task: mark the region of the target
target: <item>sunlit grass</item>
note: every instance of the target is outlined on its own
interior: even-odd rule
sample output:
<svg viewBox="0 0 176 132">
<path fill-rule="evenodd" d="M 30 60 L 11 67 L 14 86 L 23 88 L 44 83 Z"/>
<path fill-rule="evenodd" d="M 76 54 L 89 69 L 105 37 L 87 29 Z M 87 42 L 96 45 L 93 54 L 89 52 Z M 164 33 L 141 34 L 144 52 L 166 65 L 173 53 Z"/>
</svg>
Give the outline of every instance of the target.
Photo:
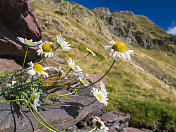
<svg viewBox="0 0 176 132">
<path fill-rule="evenodd" d="M 106 77 L 106 86 L 108 91 L 109 103 L 108 107 L 104 107 L 103 109 L 109 111 L 120 111 L 130 113 L 132 117 L 132 122 L 140 123 L 146 126 L 150 126 L 154 128 L 162 124 L 164 128 L 169 128 L 173 125 L 176 118 L 176 108 L 175 104 L 176 100 L 175 89 L 170 89 L 166 84 L 155 78 L 152 74 L 147 73 L 133 62 L 118 60 L 115 64 L 113 68 L 110 72 Z M 33 4 L 38 15 L 42 25 L 44 25 L 43 20 L 49 20 L 50 26 L 47 30 L 44 30 L 44 33 L 47 40 L 56 42 L 55 35 L 62 33 L 66 40 L 71 44 L 72 49 L 69 53 L 68 51 L 56 50 L 56 55 L 63 60 L 67 61 L 69 56 L 77 62 L 87 54 L 86 46 L 97 54 L 95 57 L 89 56 L 78 64 L 83 70 L 86 73 L 100 72 L 103 75 L 108 69 L 111 64 L 113 60 L 108 53 L 104 48 L 105 45 L 110 45 L 107 39 L 101 35 L 96 32 L 92 28 L 86 27 L 82 24 L 78 23 L 75 19 L 70 16 L 69 15 L 66 19 L 54 12 L 59 10 L 55 5 L 51 6 L 45 3 L 41 3 L 36 1 L 32 1 L 32 6 Z M 155 50 L 147 50 L 129 45 L 128 44 L 129 49 L 133 49 L 138 56 L 146 56 L 154 61 L 164 70 L 168 73 L 176 77 L 176 66 L 175 55 L 168 56 L 166 52 Z M 113 38 L 117 41 L 121 41 L 121 39 L 117 37 Z M 58 26 L 59 26 L 63 32 L 58 31 Z"/>
</svg>

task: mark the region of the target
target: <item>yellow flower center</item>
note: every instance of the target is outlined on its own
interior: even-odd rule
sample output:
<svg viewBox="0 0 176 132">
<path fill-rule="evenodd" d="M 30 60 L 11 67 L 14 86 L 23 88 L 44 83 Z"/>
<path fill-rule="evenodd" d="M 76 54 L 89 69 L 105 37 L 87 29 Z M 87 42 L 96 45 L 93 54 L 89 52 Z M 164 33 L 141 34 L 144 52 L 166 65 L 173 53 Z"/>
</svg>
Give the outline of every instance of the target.
<svg viewBox="0 0 176 132">
<path fill-rule="evenodd" d="M 118 52 L 123 52 L 121 53 L 126 52 L 127 52 L 127 48 L 125 44 L 122 42 L 117 42 L 119 43 L 115 43 L 112 47 L 112 49 L 113 49 Z"/>
<path fill-rule="evenodd" d="M 27 43 L 24 44 L 28 45 L 30 43 L 34 44 L 33 43 L 31 40 L 27 40 Z"/>
<path fill-rule="evenodd" d="M 75 65 L 72 67 L 72 65 L 70 63 L 70 68 L 75 68 L 73 67 L 77 67 Z M 75 69 L 71 69 L 73 70 Z"/>
<path fill-rule="evenodd" d="M 101 94 L 97 94 L 97 95 L 99 99 L 100 100 L 104 99 L 103 98 Z"/>
<path fill-rule="evenodd" d="M 46 43 L 44 44 L 43 44 L 42 48 L 44 52 L 52 52 L 53 51 L 53 47 L 52 44 Z"/>
<path fill-rule="evenodd" d="M 65 71 L 61 70 L 59 71 L 61 76 L 64 76 L 64 72 Z"/>
<path fill-rule="evenodd" d="M 80 82 L 84 85 L 85 85 L 84 80 L 80 80 Z"/>
<path fill-rule="evenodd" d="M 96 125 L 100 130 L 100 128 L 102 125 L 103 124 L 99 121 L 96 121 Z"/>
<path fill-rule="evenodd" d="M 40 64 L 36 64 L 33 66 L 33 70 L 34 69 L 40 73 L 44 72 L 43 71 L 43 66 Z"/>
</svg>

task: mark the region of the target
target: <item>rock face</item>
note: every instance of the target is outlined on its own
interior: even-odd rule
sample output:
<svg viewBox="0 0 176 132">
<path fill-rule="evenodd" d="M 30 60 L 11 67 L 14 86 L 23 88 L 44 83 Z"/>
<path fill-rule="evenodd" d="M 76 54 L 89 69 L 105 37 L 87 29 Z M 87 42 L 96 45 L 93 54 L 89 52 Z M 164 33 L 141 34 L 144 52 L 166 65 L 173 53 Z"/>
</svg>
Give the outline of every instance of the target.
<svg viewBox="0 0 176 132">
<path fill-rule="evenodd" d="M 98 7 L 93 9 L 92 9 L 95 14 L 102 15 L 110 15 L 111 13 L 109 9 L 109 8 L 102 7 Z"/>
<path fill-rule="evenodd" d="M 38 41 L 42 39 L 42 33 L 41 28 L 35 13 L 34 14 L 34 10 L 31 5 L 28 4 L 27 0 L 1 0 L 0 7 L 0 19 L 2 23 L 3 23 L 10 29 L 16 33 L 17 33 L 18 36 L 24 37 L 28 39 L 31 39 L 31 37 L 34 41 Z"/>
<path fill-rule="evenodd" d="M 168 43 L 175 44 L 175 36 L 170 35 L 170 36 L 163 32 L 165 31 L 163 30 L 156 25 L 154 27 L 154 24 L 147 18 L 143 16 L 141 17 L 139 17 L 132 12 L 130 11 L 119 11 L 111 13 L 112 14 L 108 16 L 104 14 L 103 14 L 99 8 L 95 9 L 97 9 L 93 12 L 100 16 L 101 20 L 105 23 L 107 28 L 115 35 L 119 36 L 120 37 L 125 41 L 130 44 L 135 46 L 139 46 L 146 49 L 158 49 L 163 51 L 167 51 L 176 54 L 176 50 L 167 44 L 170 44 Z M 144 29 L 148 32 L 143 31 Z M 100 11 L 97 10 L 99 9 Z"/>
<path fill-rule="evenodd" d="M 85 118 L 83 120 L 76 124 L 76 126 L 72 127 L 71 127 L 65 131 L 72 132 L 84 132 L 89 131 L 94 128 L 91 126 L 93 126 L 92 121 L 93 120 L 95 116 L 97 116 L 105 123 L 106 127 L 110 128 L 109 129 L 109 132 L 119 132 L 124 129 L 127 129 L 128 127 L 129 122 L 130 118 L 131 118 L 129 114 L 114 112 L 108 112 L 98 111 L 98 110 L 90 114 Z"/>
<path fill-rule="evenodd" d="M 138 44 L 139 45 L 144 48 L 146 49 L 150 49 L 151 45 L 152 45 L 152 41 L 150 37 L 151 36 L 149 36 L 144 33 L 137 31 L 138 32 L 134 32 L 133 35 L 135 38 Z"/>
<path fill-rule="evenodd" d="M 0 67 L 1 71 L 0 69 L 0 75 L 3 73 L 12 72 L 21 68 L 20 64 L 19 66 L 14 60 L 2 59 L 0 59 Z"/>
<path fill-rule="evenodd" d="M 1 0 L 0 7 L 0 56 L 2 58 L 11 58 L 15 59 L 18 63 L 22 64 L 25 53 L 25 45 L 16 40 L 17 36 L 29 39 L 33 39 L 34 41 L 38 41 L 42 39 L 42 32 L 37 18 L 32 7 L 26 2 L 28 1 L 20 0 Z M 26 61 L 30 61 L 38 58 L 37 54 L 35 52 L 36 48 L 29 48 L 28 56 Z"/>
<path fill-rule="evenodd" d="M 101 116 L 100 117 L 106 124 L 106 126 L 114 128 L 116 131 L 120 131 L 124 129 L 128 128 L 130 118 L 131 118 L 129 114 L 122 113 L 118 112 L 120 113 L 114 112 L 103 112 Z"/>
<path fill-rule="evenodd" d="M 126 10 L 124 11 L 119 11 L 120 13 L 125 14 L 129 16 L 134 16 L 134 13 L 132 11 L 128 11 Z"/>
<path fill-rule="evenodd" d="M 127 129 L 125 129 L 120 132 L 153 132 L 153 131 L 145 129 L 139 129 L 130 127 Z"/>
</svg>

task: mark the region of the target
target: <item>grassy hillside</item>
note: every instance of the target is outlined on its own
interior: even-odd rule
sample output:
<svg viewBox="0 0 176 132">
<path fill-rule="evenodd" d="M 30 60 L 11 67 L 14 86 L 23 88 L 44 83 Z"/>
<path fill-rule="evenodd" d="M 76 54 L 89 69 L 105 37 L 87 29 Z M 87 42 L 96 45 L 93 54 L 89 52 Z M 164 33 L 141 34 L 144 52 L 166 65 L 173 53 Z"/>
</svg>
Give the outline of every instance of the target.
<svg viewBox="0 0 176 132">
<path fill-rule="evenodd" d="M 139 125 L 137 127 L 148 127 L 152 129 L 169 129 L 175 127 L 176 115 L 176 89 L 170 86 L 166 83 L 156 78 L 154 75 L 147 72 L 133 60 L 131 62 L 120 60 L 118 60 L 111 71 L 106 77 L 106 87 L 109 93 L 109 106 L 102 108 L 107 111 L 120 111 L 130 113 L 132 117 L 131 124 Z M 83 71 L 88 73 L 99 72 L 104 74 L 109 67 L 113 60 L 104 48 L 105 45 L 110 45 L 108 40 L 124 41 L 110 32 L 101 19 L 90 10 L 80 5 L 70 2 L 64 1 L 60 3 L 55 3 L 51 0 L 32 0 L 29 1 L 34 8 L 39 18 L 39 20 L 43 28 L 44 35 L 48 41 L 56 42 L 56 35 L 62 34 L 71 45 L 72 49 L 70 52 L 65 52 L 57 50 L 55 54 L 65 61 L 70 57 L 77 61 L 87 54 L 86 47 L 91 49 L 98 55 L 94 57 L 90 56 L 78 65 L 83 69 Z M 158 50 L 147 50 L 127 44 L 128 48 L 134 50 L 136 57 L 143 57 L 148 58 L 158 64 L 161 69 L 175 77 L 176 77 L 176 63 L 175 59 L 176 55 Z M 143 16 L 136 16 L 130 19 L 136 22 L 139 26 L 136 30 L 143 30 L 143 21 L 151 21 Z M 154 30 L 156 24 L 152 23 L 149 27 L 156 32 L 157 36 L 150 33 L 154 37 L 159 37 L 165 35 L 163 28 L 159 31 Z M 45 21 L 49 21 L 49 25 L 47 29 L 44 28 Z M 112 15 L 120 15 L 115 13 Z"/>
</svg>

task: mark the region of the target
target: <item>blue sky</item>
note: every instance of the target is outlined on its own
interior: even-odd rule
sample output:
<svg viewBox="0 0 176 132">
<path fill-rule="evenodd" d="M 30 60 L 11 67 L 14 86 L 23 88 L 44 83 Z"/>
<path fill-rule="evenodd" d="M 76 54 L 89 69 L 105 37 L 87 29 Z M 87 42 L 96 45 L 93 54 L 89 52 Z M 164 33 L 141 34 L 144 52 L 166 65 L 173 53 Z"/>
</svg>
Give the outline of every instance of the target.
<svg viewBox="0 0 176 132">
<path fill-rule="evenodd" d="M 108 7 L 110 10 L 112 12 L 120 10 L 126 10 L 133 11 L 134 13 L 134 14 L 147 16 L 150 19 L 156 24 L 161 27 L 163 28 L 170 33 L 175 34 L 176 34 L 176 0 L 70 0 L 68 1 L 72 1 L 82 5 L 90 9 L 97 7 Z M 169 31 L 170 29 L 170 32 Z"/>
</svg>

